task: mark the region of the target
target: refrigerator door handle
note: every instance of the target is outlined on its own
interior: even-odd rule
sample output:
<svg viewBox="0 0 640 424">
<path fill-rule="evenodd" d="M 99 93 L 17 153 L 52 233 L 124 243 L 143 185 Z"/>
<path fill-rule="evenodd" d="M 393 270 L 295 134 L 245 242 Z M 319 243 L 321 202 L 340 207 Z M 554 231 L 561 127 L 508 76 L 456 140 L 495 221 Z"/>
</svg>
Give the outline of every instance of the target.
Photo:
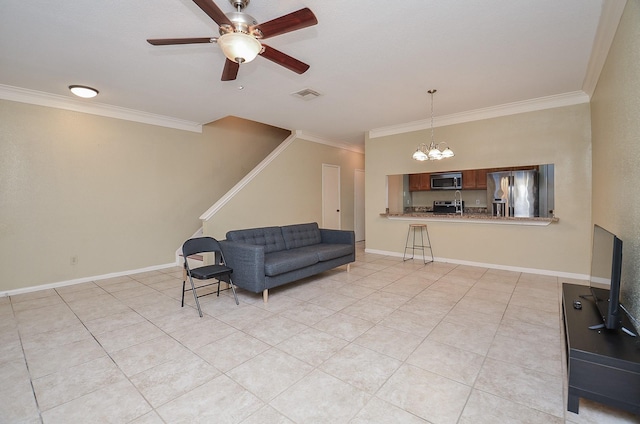
<svg viewBox="0 0 640 424">
<path fill-rule="evenodd" d="M 508 179 L 509 183 L 508 188 L 508 203 L 507 216 L 511 217 L 514 216 L 514 200 L 513 185 L 514 181 L 513 176 L 509 176 Z"/>
</svg>

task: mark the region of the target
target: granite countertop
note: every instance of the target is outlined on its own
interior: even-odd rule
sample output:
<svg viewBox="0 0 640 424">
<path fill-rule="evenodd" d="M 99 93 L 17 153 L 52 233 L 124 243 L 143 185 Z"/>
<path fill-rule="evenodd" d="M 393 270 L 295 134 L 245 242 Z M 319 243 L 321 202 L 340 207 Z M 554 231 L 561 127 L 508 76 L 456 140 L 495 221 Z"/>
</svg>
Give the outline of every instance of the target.
<svg viewBox="0 0 640 424">
<path fill-rule="evenodd" d="M 465 213 L 461 216 L 460 214 L 435 214 L 429 211 L 423 212 L 389 213 L 381 213 L 380 216 L 391 219 L 405 219 L 453 222 L 469 222 L 503 224 L 530 225 L 547 225 L 558 222 L 560 218 L 554 217 L 533 217 L 529 218 L 513 217 L 500 217 L 494 216 L 484 213 Z"/>
</svg>

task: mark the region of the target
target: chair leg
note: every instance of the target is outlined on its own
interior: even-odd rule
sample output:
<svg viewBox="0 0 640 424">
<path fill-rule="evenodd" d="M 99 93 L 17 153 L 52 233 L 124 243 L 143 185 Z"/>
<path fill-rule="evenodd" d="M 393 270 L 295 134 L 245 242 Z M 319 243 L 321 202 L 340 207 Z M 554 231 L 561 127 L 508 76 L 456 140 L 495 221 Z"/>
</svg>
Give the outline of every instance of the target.
<svg viewBox="0 0 640 424">
<path fill-rule="evenodd" d="M 236 292 L 235 287 L 233 283 L 231 278 L 229 278 L 229 283 L 231 287 L 234 297 L 237 306 L 239 303 Z"/>
<path fill-rule="evenodd" d="M 194 297 L 198 311 L 200 317 L 203 317 L 198 298 L 196 291 L 196 289 L 194 285 L 193 280 L 191 276 L 189 276 L 189 278 L 191 285 Z"/>
<path fill-rule="evenodd" d="M 409 227 L 405 244 L 405 248 L 403 254 L 403 262 L 409 260 L 409 259 L 413 259 L 413 254 L 415 253 L 412 249 L 412 254 L 411 258 L 408 258 L 407 255 L 408 243 L 411 231 L 411 227 Z"/>
<path fill-rule="evenodd" d="M 184 298 L 185 288 L 187 277 L 186 264 L 185 262 L 185 266 L 183 268 L 183 279 L 182 294 L 182 298 L 181 307 L 184 307 Z"/>
<path fill-rule="evenodd" d="M 423 255 L 423 263 L 425 264 L 427 263 L 426 258 L 425 246 L 424 241 L 424 228 L 421 228 L 420 230 L 421 240 L 421 244 Z"/>
</svg>

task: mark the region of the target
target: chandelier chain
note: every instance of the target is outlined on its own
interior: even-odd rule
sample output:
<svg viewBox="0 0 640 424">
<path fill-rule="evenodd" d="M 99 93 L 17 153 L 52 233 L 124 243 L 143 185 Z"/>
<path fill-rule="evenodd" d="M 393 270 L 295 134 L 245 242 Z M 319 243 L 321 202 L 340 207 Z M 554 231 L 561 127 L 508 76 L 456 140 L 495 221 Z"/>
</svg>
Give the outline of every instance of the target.
<svg viewBox="0 0 640 424">
<path fill-rule="evenodd" d="M 435 146 L 434 135 L 434 101 L 433 97 L 434 93 L 438 90 L 433 89 L 428 91 L 428 92 L 431 96 L 431 146 Z"/>
<path fill-rule="evenodd" d="M 432 89 L 427 91 L 431 96 L 431 141 L 429 147 L 424 143 L 419 144 L 415 152 L 413 153 L 412 158 L 419 161 L 432 160 L 438 160 L 446 158 L 450 158 L 454 156 L 453 151 L 448 147 L 448 143 L 445 142 L 435 143 L 434 128 L 434 100 L 433 95 L 438 90 Z"/>
</svg>

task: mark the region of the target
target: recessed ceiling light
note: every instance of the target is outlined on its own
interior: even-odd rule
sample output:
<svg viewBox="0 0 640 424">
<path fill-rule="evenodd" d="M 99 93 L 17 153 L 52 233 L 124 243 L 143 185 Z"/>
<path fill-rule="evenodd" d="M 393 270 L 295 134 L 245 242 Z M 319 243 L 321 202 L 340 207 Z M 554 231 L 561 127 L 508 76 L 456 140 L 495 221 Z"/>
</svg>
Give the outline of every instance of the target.
<svg viewBox="0 0 640 424">
<path fill-rule="evenodd" d="M 75 95 L 79 97 L 86 98 L 92 98 L 96 96 L 99 92 L 95 89 L 90 87 L 78 85 L 70 85 L 69 88 L 71 92 Z"/>
</svg>

